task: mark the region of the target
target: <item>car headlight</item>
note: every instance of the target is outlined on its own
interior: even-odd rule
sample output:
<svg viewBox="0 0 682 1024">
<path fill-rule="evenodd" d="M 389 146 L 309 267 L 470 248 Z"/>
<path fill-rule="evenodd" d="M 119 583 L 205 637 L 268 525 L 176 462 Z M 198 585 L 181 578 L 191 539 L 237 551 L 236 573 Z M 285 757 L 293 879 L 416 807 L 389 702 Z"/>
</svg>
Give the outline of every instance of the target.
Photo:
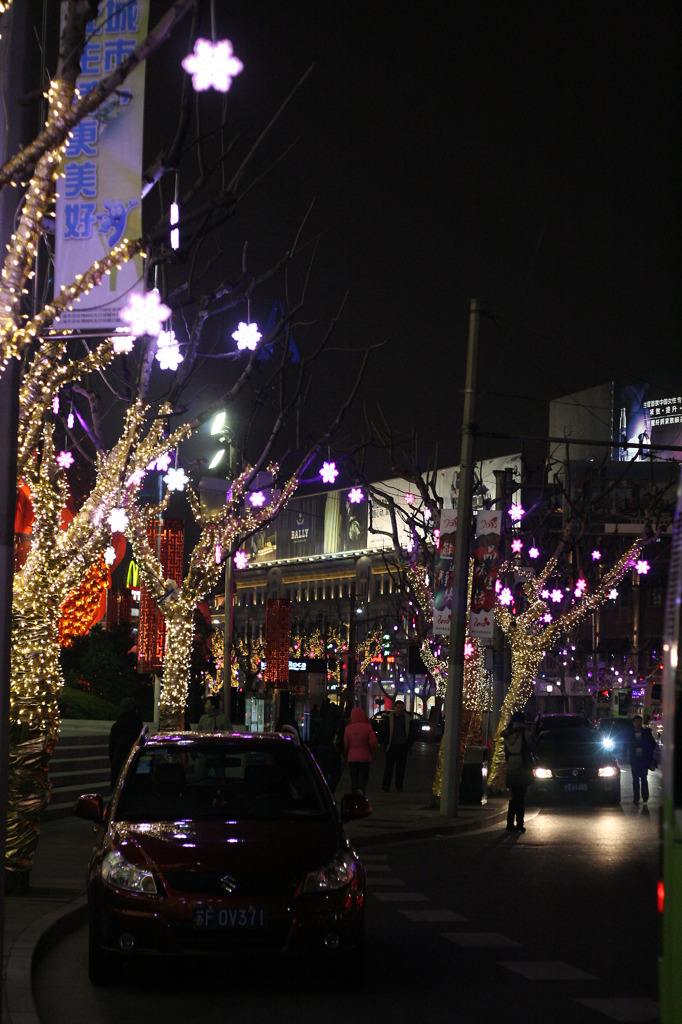
<svg viewBox="0 0 682 1024">
<path fill-rule="evenodd" d="M 602 741 L 602 745 L 605 749 L 610 751 L 614 749 L 615 745 L 614 741 L 609 737 L 605 737 Z"/>
<path fill-rule="evenodd" d="M 432 731 L 431 730 L 431 726 L 427 724 L 422 724 L 421 729 L 421 731 L 426 732 Z"/>
<path fill-rule="evenodd" d="M 599 768 L 598 773 L 599 777 L 604 778 L 611 778 L 617 775 L 617 769 L 613 766 L 606 766 Z"/>
<path fill-rule="evenodd" d="M 338 890 L 350 884 L 356 876 L 357 870 L 356 862 L 348 850 L 339 852 L 332 861 L 323 867 L 307 874 L 303 886 L 303 892 L 308 893 Z"/>
<path fill-rule="evenodd" d="M 156 882 L 152 873 L 148 870 L 139 868 L 125 860 L 120 852 L 112 850 L 107 853 L 102 862 L 101 871 L 101 877 L 107 884 L 126 891 L 151 895 L 157 894 Z"/>
<path fill-rule="evenodd" d="M 546 768 L 536 767 L 534 770 L 534 774 L 536 778 L 541 779 L 548 779 L 552 778 L 552 771 Z"/>
</svg>

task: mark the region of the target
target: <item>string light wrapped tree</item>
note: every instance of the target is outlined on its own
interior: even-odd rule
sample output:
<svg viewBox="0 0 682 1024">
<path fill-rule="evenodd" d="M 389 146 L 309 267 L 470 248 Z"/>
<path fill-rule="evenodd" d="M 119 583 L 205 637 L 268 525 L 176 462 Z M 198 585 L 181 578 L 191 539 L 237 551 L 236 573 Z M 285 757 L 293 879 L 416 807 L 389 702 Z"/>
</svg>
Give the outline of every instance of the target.
<svg viewBox="0 0 682 1024">
<path fill-rule="evenodd" d="M 121 437 L 109 453 L 99 456 L 95 484 L 84 503 L 64 528 L 61 516 L 68 500 L 68 485 L 54 449 L 51 426 L 46 427 L 40 452 L 25 469 L 24 477 L 30 489 L 34 512 L 32 542 L 25 563 L 15 575 L 12 612 L 9 779 L 6 867 L 12 886 L 20 891 L 26 886 L 38 840 L 40 816 L 50 797 L 48 767 L 59 726 L 58 696 L 63 684 L 59 658 L 59 627 L 62 604 L 101 559 L 112 538 L 111 514 L 121 512 L 135 500 L 146 466 L 188 435 L 183 427 L 167 438 L 165 424 L 169 409 L 149 426 L 145 425 L 145 409 L 138 402 L 128 411 Z"/>
<path fill-rule="evenodd" d="M 126 534 L 130 540 L 142 579 L 157 603 L 165 622 L 165 645 L 160 703 L 160 730 L 171 731 L 184 728 L 185 710 L 193 635 L 194 608 L 216 585 L 223 570 L 223 555 L 229 558 L 241 538 L 247 537 L 275 517 L 290 499 L 298 485 L 298 476 L 292 476 L 264 505 L 248 507 L 248 487 L 254 476 L 254 469 L 248 465 L 232 483 L 228 501 L 217 514 L 205 515 L 191 487 L 186 492 L 194 519 L 202 532 L 189 557 L 189 567 L 182 581 L 166 580 L 160 559 L 149 542 L 148 525 L 150 518 L 148 510 L 139 506 L 131 510 Z M 274 481 L 279 471 L 277 465 L 269 465 L 268 472 Z"/>
<path fill-rule="evenodd" d="M 513 571 L 521 580 L 526 607 L 516 615 L 512 609 L 513 596 L 507 586 L 499 590 L 494 611 L 496 621 L 504 633 L 511 650 L 511 682 L 503 702 L 494 740 L 494 748 L 488 783 L 493 792 L 503 792 L 505 787 L 504 730 L 513 712 L 522 710 L 531 694 L 539 667 L 547 651 L 591 615 L 607 600 L 618 583 L 635 564 L 646 540 L 641 536 L 630 545 L 614 566 L 588 591 L 584 581 L 568 593 L 557 585 L 551 588 L 548 582 L 557 570 L 558 557 L 551 558 L 536 576 L 532 570 L 505 563 L 501 568 L 501 575 Z"/>
</svg>

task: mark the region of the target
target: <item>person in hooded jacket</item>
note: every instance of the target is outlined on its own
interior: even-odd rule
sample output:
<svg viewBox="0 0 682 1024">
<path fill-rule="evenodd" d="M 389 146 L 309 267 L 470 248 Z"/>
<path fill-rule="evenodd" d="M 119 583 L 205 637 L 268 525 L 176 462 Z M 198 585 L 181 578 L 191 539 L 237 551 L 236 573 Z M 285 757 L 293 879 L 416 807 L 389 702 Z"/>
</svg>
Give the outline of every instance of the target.
<svg viewBox="0 0 682 1024">
<path fill-rule="evenodd" d="M 344 755 L 348 760 L 351 778 L 351 789 L 354 794 L 364 795 L 368 781 L 370 764 L 377 746 L 377 737 L 364 711 L 358 707 L 351 709 L 350 720 L 344 731 Z"/>
<path fill-rule="evenodd" d="M 524 822 L 526 789 L 533 777 L 532 772 L 533 757 L 530 742 L 527 735 L 524 715 L 520 711 L 513 714 L 507 727 L 503 732 L 505 757 L 507 764 L 506 783 L 511 795 L 509 800 L 506 831 L 525 832 Z"/>
<path fill-rule="evenodd" d="M 131 750 L 144 727 L 144 723 L 139 713 L 137 701 L 131 697 L 127 697 L 122 700 L 120 705 L 121 711 L 117 719 L 112 726 L 109 735 L 110 781 L 110 793 L 114 790 L 121 770 L 126 761 Z"/>
</svg>

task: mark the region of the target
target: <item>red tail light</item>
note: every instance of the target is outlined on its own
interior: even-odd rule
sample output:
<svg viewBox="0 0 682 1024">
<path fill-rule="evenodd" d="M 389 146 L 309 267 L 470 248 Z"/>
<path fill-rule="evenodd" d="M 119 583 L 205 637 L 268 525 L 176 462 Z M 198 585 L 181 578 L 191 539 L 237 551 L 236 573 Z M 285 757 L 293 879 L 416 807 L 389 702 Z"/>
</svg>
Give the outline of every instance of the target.
<svg viewBox="0 0 682 1024">
<path fill-rule="evenodd" d="M 665 888 L 663 880 L 659 880 L 657 886 L 657 908 L 659 913 L 663 913 L 664 909 Z"/>
</svg>

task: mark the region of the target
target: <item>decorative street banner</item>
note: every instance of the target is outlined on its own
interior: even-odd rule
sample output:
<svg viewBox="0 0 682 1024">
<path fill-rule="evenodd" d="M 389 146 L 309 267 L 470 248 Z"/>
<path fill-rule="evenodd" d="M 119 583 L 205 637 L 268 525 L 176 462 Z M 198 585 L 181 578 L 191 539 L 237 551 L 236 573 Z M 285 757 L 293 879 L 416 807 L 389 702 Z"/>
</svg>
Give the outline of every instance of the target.
<svg viewBox="0 0 682 1024">
<path fill-rule="evenodd" d="M 287 688 L 289 680 L 289 655 L 291 636 L 291 604 L 289 600 L 281 599 L 268 599 L 266 606 L 265 645 L 265 658 L 266 666 L 264 671 L 265 689 L 282 688 Z"/>
<path fill-rule="evenodd" d="M 493 638 L 494 617 L 492 611 L 496 599 L 495 587 L 499 566 L 501 515 L 499 511 L 478 511 L 476 515 L 476 539 L 474 549 L 474 560 L 470 618 L 470 636 L 491 643 Z"/>
<path fill-rule="evenodd" d="M 451 618 L 455 544 L 457 524 L 457 511 L 452 509 L 442 509 L 440 519 L 440 536 L 434 574 L 434 596 L 433 629 L 434 635 L 449 635 Z"/>
<path fill-rule="evenodd" d="M 110 96 L 98 109 L 74 127 L 66 149 L 56 207 L 55 291 L 70 284 L 126 237 L 137 238 L 141 233 L 141 180 L 145 71 L 144 61 L 126 80 L 122 88 Z M 97 21 L 89 23 L 77 87 L 84 96 L 129 55 L 147 35 L 148 0 L 106 0 L 100 4 Z M 102 284 L 82 296 L 71 311 L 66 312 L 54 323 L 57 327 L 86 331 L 97 330 L 112 331 L 120 324 L 118 313 L 127 303 L 131 292 L 141 291 L 142 258 L 137 257 L 103 279 Z M 62 23 L 66 12 L 66 4 L 62 2 Z"/>
</svg>

